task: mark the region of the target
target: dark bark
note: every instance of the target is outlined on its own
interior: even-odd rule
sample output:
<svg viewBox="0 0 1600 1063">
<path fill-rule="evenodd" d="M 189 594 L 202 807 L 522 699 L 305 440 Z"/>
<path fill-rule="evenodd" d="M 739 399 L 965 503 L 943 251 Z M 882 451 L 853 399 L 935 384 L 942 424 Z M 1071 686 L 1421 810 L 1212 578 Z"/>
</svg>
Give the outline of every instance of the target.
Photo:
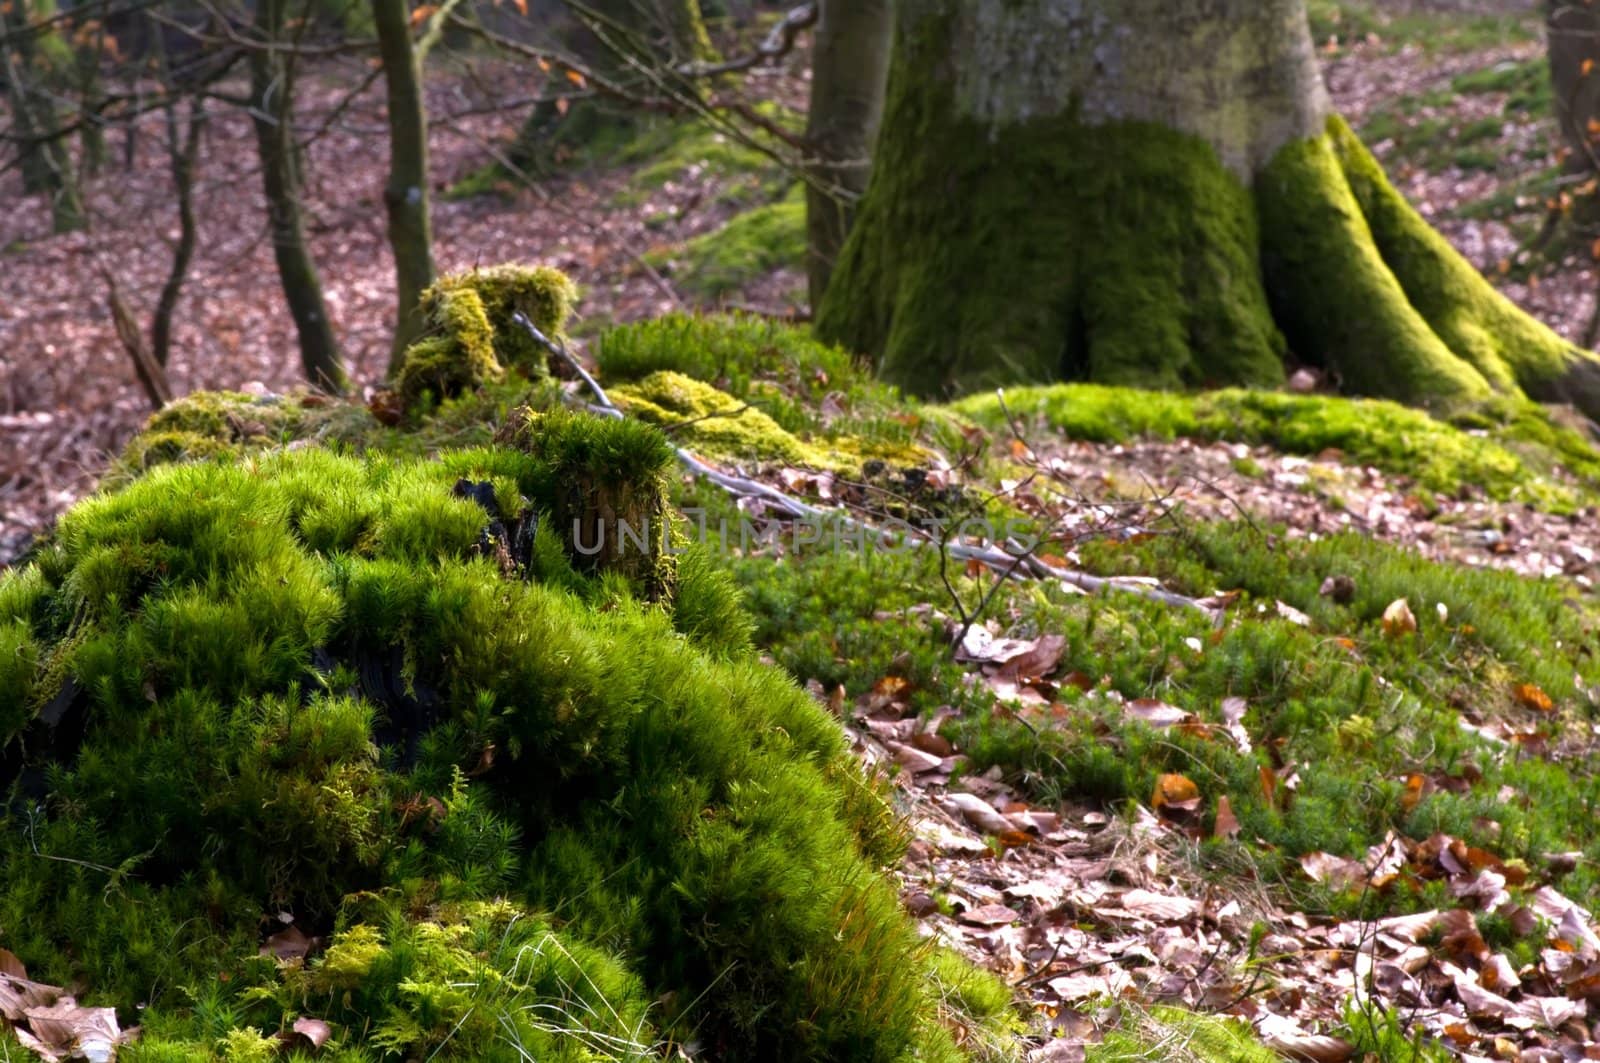
<svg viewBox="0 0 1600 1063">
<path fill-rule="evenodd" d="M 309 382 L 320 389 L 341 392 L 346 382 L 339 350 L 326 310 L 319 275 L 305 238 L 301 211 L 297 153 L 292 130 L 293 68 L 292 57 L 271 48 L 255 48 L 250 57 L 252 115 L 268 213 L 268 227 L 282 288 L 298 334 L 303 369 Z M 260 41 L 278 42 L 285 20 L 285 0 L 257 0 L 255 28 Z"/>
<path fill-rule="evenodd" d="M 1568 149 L 1567 164 L 1571 172 L 1600 171 L 1600 138 L 1590 131 L 1589 122 L 1600 116 L 1600 7 L 1575 0 L 1546 0 L 1548 52 L 1556 114 Z"/>
<path fill-rule="evenodd" d="M 868 186 L 871 151 L 882 113 L 892 28 L 891 0 L 822 0 L 813 49 L 813 73 L 806 136 L 810 151 L 813 183 L 807 186 L 807 268 L 811 306 L 820 304 L 835 262 L 853 221 L 855 205 Z"/>
<path fill-rule="evenodd" d="M 102 277 L 107 286 L 108 296 L 108 308 L 112 316 L 115 332 L 130 357 L 138 380 L 153 408 L 157 410 L 172 401 L 173 395 L 163 364 L 157 360 L 147 344 L 131 311 L 122 297 L 114 276 L 108 271 L 102 269 Z"/>
<path fill-rule="evenodd" d="M 384 70 L 390 145 L 390 168 L 384 191 L 389 240 L 395 263 L 398 304 L 395 335 L 389 368 L 391 375 L 397 368 L 403 351 L 422 332 L 424 325 L 419 304 L 421 294 L 434 280 L 428 182 L 427 123 L 418 61 L 411 34 L 406 0 L 372 0 L 372 11 Z"/>
<path fill-rule="evenodd" d="M 178 239 L 173 248 L 172 260 L 152 317 L 150 346 L 152 356 L 163 368 L 169 363 L 173 317 L 197 243 L 197 225 L 193 201 L 193 186 L 201 132 L 205 119 L 201 97 L 192 101 L 186 130 L 180 135 L 176 106 L 170 103 L 164 110 L 168 151 L 180 226 Z"/>
<path fill-rule="evenodd" d="M 79 43 L 73 54 L 74 71 L 80 105 L 88 119 L 80 129 L 79 138 L 81 151 L 80 172 L 84 175 L 98 174 L 105 164 L 108 156 L 104 122 L 97 117 L 105 98 L 101 66 L 108 40 L 103 23 L 97 23 L 83 29 L 88 39 Z"/>
</svg>

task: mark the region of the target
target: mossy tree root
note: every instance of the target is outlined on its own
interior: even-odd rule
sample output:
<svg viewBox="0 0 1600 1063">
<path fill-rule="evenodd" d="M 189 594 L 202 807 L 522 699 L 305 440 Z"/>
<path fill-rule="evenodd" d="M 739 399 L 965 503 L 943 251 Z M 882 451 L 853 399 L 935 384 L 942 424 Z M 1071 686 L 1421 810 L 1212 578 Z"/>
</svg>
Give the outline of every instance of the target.
<svg viewBox="0 0 1600 1063">
<path fill-rule="evenodd" d="M 1405 201 L 1384 176 L 1380 166 L 1343 121 L 1334 117 L 1325 137 L 1290 144 L 1267 166 L 1254 185 L 1261 226 L 1263 271 L 1276 322 L 1300 359 L 1334 369 L 1346 390 L 1439 408 L 1460 407 L 1496 394 L 1573 404 L 1591 418 L 1600 418 L 1600 358 L 1571 344 L 1519 308 L 1499 292 Z"/>
</svg>

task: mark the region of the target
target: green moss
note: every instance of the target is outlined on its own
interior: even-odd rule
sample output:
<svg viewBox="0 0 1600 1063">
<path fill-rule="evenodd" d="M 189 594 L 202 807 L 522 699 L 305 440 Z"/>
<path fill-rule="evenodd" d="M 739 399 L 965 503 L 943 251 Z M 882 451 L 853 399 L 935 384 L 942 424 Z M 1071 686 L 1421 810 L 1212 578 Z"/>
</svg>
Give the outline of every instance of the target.
<svg viewBox="0 0 1600 1063">
<path fill-rule="evenodd" d="M 408 347 L 396 378 L 396 387 L 408 407 L 427 396 L 446 398 L 500 379 L 505 372 L 494 352 L 494 332 L 481 297 L 472 289 L 437 291 L 431 290 L 424 298 L 430 316 L 429 329 L 432 333 Z"/>
<path fill-rule="evenodd" d="M 676 372 L 709 384 L 744 403 L 752 404 L 798 441 L 857 464 L 871 456 L 899 462 L 925 461 L 916 444 L 937 428 L 892 388 L 876 381 L 847 351 L 815 341 L 807 329 L 749 315 L 694 316 L 674 314 L 608 331 L 601 337 L 596 358 L 607 381 L 635 382 L 659 371 Z M 826 459 L 817 467 L 830 467 Z"/>
<path fill-rule="evenodd" d="M 475 269 L 443 277 L 423 293 L 419 305 L 429 324 L 426 333 L 405 352 L 395 382 L 408 409 L 425 399 L 442 400 L 499 379 L 507 367 L 533 379 L 546 375 L 546 351 L 512 319 L 519 312 L 550 338 L 560 338 L 578 291 L 565 275 L 551 268 L 502 265 Z"/>
<path fill-rule="evenodd" d="M 1600 797 L 1590 753 L 1570 761 L 1503 757 L 1505 747 L 1462 728 L 1462 704 L 1479 720 L 1503 720 L 1518 728 L 1536 727 L 1553 744 L 1588 732 L 1589 692 L 1600 671 L 1584 650 L 1600 622 L 1591 602 L 1554 582 L 1427 561 L 1400 547 L 1349 534 L 1312 542 L 1242 525 L 1192 525 L 1188 534 L 1133 544 L 1099 543 L 1083 551 L 1084 564 L 1096 573 L 1153 576 L 1180 593 L 1243 592 L 1219 630 L 1206 617 L 1131 598 L 1054 603 L 1038 593 L 1018 600 L 1017 630 L 1061 634 L 1068 647 L 1060 669 L 1098 678 L 1097 690 L 1159 697 L 1214 724 L 1221 698 L 1244 698 L 1252 750 L 1243 752 L 1222 738 L 1147 729 L 1099 694 L 1067 694 L 1046 728 L 1028 727 L 993 713 L 972 713 L 951 735 L 979 769 L 997 763 L 1043 800 L 1145 801 L 1161 772 L 1178 771 L 1197 781 L 1209 802 L 1226 793 L 1247 837 L 1266 843 L 1217 843 L 1215 857 L 1246 857 L 1266 880 L 1280 880 L 1306 910 L 1376 913 L 1431 907 L 1439 898 L 1403 884 L 1371 896 L 1312 889 L 1296 870 L 1295 857 L 1317 850 L 1357 856 L 1395 830 L 1417 841 L 1441 831 L 1538 868 L 1541 853 L 1575 849 L 1600 853 L 1600 835 L 1583 811 Z M 1271 756 L 1295 763 L 1301 782 L 1293 797 L 1266 798 L 1259 771 Z M 1413 805 L 1401 799 L 1406 770 L 1427 770 L 1463 780 Z M 1406 598 L 1421 622 L 1415 637 L 1396 639 L 1383 634 L 1382 614 L 1397 598 Z M 1535 683 L 1556 702 L 1550 714 L 1531 714 L 1514 696 L 1518 683 Z M 1355 597 L 1341 605 L 1320 595 L 1321 581 L 1337 573 L 1354 578 Z M 1309 629 L 1280 618 L 1274 604 L 1281 601 L 1307 614 Z M 1593 888 L 1585 870 L 1562 887 L 1580 893 Z M 1501 786 L 1531 798 L 1526 805 L 1500 801 Z"/>
<path fill-rule="evenodd" d="M 629 140 L 610 146 L 606 154 L 620 164 L 639 166 L 619 198 L 628 203 L 642 203 L 652 192 L 687 175 L 716 178 L 720 183 L 718 197 L 728 202 L 753 203 L 773 200 L 793 179 L 771 155 L 701 121 L 662 121 L 637 128 Z M 755 108 L 762 116 L 799 132 L 804 121 L 798 116 L 772 103 L 759 103 Z"/>
<path fill-rule="evenodd" d="M 1280 382 L 1283 344 L 1268 308 L 1257 260 L 1258 232 L 1250 194 L 1203 141 L 1153 125 L 1129 123 L 1087 126 L 1070 114 L 996 127 L 960 113 L 949 79 L 939 74 L 954 30 L 929 17 L 918 34 L 897 38 L 883 126 L 870 185 L 817 315 L 818 337 L 876 357 L 883 378 L 921 395 L 980 390 L 996 384 L 1078 378 L 1169 387 Z"/>
<path fill-rule="evenodd" d="M 1005 410 L 1071 438 L 1110 443 L 1139 438 L 1168 439 L 1186 437 L 1270 446 L 1282 452 L 1312 456 L 1336 450 L 1344 460 L 1405 476 L 1434 491 L 1452 494 L 1469 485 L 1500 499 L 1518 499 L 1558 510 L 1573 510 L 1600 489 L 1600 453 L 1574 430 L 1555 423 L 1549 413 L 1528 403 L 1500 400 L 1474 409 L 1461 427 L 1393 402 L 1230 389 L 1186 395 L 1084 385 L 1057 385 L 1052 387 L 1007 389 L 1004 410 L 996 395 L 974 395 L 952 406 L 953 411 L 999 432 L 1007 428 Z"/>
<path fill-rule="evenodd" d="M 684 291 L 711 300 L 737 290 L 781 267 L 803 267 L 806 245 L 804 188 L 797 185 L 783 199 L 740 213 L 721 228 L 690 240 L 677 252 L 652 252 L 650 257 L 654 265 L 680 263 L 673 271 L 674 279 Z"/>
<path fill-rule="evenodd" d="M 919 464 L 928 460 L 928 453 L 914 446 L 835 436 L 830 440 L 805 443 L 784 429 L 760 408 L 760 397 L 746 402 L 680 373 L 661 370 L 632 383 L 615 386 L 610 392 L 629 415 L 671 431 L 683 445 L 705 456 L 761 461 L 859 474 L 863 462 L 874 459 L 905 464 Z"/>
<path fill-rule="evenodd" d="M 632 1042 L 655 1042 L 643 1011 L 666 1036 L 702 1038 L 727 1059 L 959 1059 L 950 1029 L 1001 1022 L 994 987 L 931 958 L 878 868 L 904 844 L 891 810 L 851 757 L 835 721 L 779 672 L 752 659 L 728 583 L 702 558 L 679 567 L 672 593 L 650 603 L 623 581 L 575 565 L 553 517 L 574 478 L 657 477 L 670 454 L 659 434 L 641 425 L 555 414 L 519 424 L 519 446 L 451 452 L 433 461 L 338 456 L 313 448 L 255 452 L 246 462 L 165 465 L 72 509 L 32 566 L 0 575 L 0 636 L 11 649 L 0 714 L 0 938 L 41 979 L 83 985 L 89 1002 L 145 1007 L 146 1058 L 190 1058 L 228 1040 L 241 1053 L 304 1014 L 336 1025 L 340 1052 L 448 1059 L 519 1059 L 506 1029 L 538 1058 L 630 1058 Z M 525 564 L 507 571 L 485 506 L 454 491 L 458 479 L 488 484 L 494 508 L 541 515 Z M 264 914 L 284 911 L 332 947 L 300 968 L 256 957 Z"/>
<path fill-rule="evenodd" d="M 681 424 L 687 445 L 716 456 L 743 456 L 792 464 L 804 464 L 808 457 L 806 448 L 763 412 L 713 387 L 676 372 L 659 371 L 630 384 L 617 385 L 611 393 L 629 414 L 670 430 Z"/>
<path fill-rule="evenodd" d="M 1147 1010 L 1134 1007 L 1126 1011 L 1118 1028 L 1109 1033 L 1102 1043 L 1089 1049 L 1086 1056 L 1087 1063 L 1255 1063 L 1275 1063 L 1281 1058 L 1259 1042 L 1246 1022 L 1230 1017 L 1209 1016 L 1172 1007 L 1158 1007 Z"/>
</svg>

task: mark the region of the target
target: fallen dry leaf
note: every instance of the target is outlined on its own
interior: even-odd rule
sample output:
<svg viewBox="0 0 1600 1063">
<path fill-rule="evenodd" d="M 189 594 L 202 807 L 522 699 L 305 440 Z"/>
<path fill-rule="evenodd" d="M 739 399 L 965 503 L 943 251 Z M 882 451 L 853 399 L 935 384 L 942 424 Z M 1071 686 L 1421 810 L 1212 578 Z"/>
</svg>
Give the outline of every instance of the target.
<svg viewBox="0 0 1600 1063">
<path fill-rule="evenodd" d="M 962 922 L 984 926 L 997 926 L 1009 924 L 1018 918 L 1017 912 L 1001 904 L 987 904 L 960 913 L 958 917 Z"/>
<path fill-rule="evenodd" d="M 1226 795 L 1219 797 L 1213 832 L 1213 836 L 1219 838 L 1233 838 L 1240 832 L 1241 826 L 1231 808 L 1231 803 Z"/>
<path fill-rule="evenodd" d="M 1173 819 L 1183 819 L 1193 815 L 1199 809 L 1201 798 L 1197 785 L 1187 777 L 1177 773 L 1166 773 L 1158 778 L 1151 803 L 1153 810 L 1163 817 Z"/>
<path fill-rule="evenodd" d="M 1524 683 L 1516 686 L 1514 692 L 1517 701 L 1525 707 L 1538 712 L 1549 712 L 1553 710 L 1554 704 L 1550 696 L 1537 685 L 1530 683 Z"/>
<path fill-rule="evenodd" d="M 941 803 L 946 810 L 965 819 L 975 827 L 987 834 L 1000 834 L 1013 829 L 1012 824 L 990 804 L 974 794 L 958 792 L 953 792 L 944 797 Z"/>
<path fill-rule="evenodd" d="M 1417 621 L 1406 599 L 1402 598 L 1394 601 L 1384 611 L 1381 622 L 1382 630 L 1386 637 L 1395 638 L 1417 631 L 1418 626 Z"/>
</svg>

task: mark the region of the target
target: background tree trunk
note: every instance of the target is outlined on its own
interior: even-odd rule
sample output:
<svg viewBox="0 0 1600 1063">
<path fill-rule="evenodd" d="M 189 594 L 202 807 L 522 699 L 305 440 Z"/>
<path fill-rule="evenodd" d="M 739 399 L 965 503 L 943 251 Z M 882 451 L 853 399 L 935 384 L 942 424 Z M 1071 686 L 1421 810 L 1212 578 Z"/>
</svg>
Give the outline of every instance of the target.
<svg viewBox="0 0 1600 1063">
<path fill-rule="evenodd" d="M 202 95 L 191 98 L 186 130 L 180 132 L 176 104 L 169 102 L 163 109 L 169 165 L 173 181 L 179 224 L 179 236 L 173 247 L 171 264 L 152 316 L 150 345 L 152 356 L 163 369 L 169 364 L 173 319 L 197 244 L 198 228 L 193 199 L 194 184 L 201 134 L 206 118 Z"/>
<path fill-rule="evenodd" d="M 341 392 L 346 384 L 342 362 L 326 309 L 319 276 L 304 235 L 301 213 L 297 154 L 292 127 L 293 97 L 293 61 L 280 51 L 257 46 L 250 55 L 252 113 L 269 219 L 269 232 L 286 301 L 297 330 L 305 377 L 316 387 L 333 392 Z M 259 43 L 280 42 L 286 0 L 257 0 L 255 26 Z"/>
<path fill-rule="evenodd" d="M 1600 416 L 1600 361 L 1565 342 L 1504 299 L 1394 192 L 1376 163 L 1329 109 L 1306 23 L 1304 0 L 903 0 L 898 4 L 887 103 L 869 190 L 818 313 L 818 333 L 878 357 L 883 376 L 919 393 L 964 390 L 1011 381 L 1066 377 L 1155 386 L 1280 383 L 1285 357 L 1331 370 L 1348 390 L 1443 406 L 1466 404 L 1499 392 L 1576 403 Z"/>
<path fill-rule="evenodd" d="M 1580 0 L 1546 0 L 1546 26 L 1550 67 L 1556 113 L 1569 153 L 1567 162 L 1573 173 L 1588 170 L 1600 172 L 1600 139 L 1589 131 L 1588 121 L 1600 116 L 1600 7 Z"/>
<path fill-rule="evenodd" d="M 26 194 L 45 194 L 51 199 L 53 232 L 61 233 L 85 228 L 87 219 L 66 137 L 62 135 L 56 100 L 70 94 L 74 59 L 70 48 L 56 27 L 21 33 L 29 25 L 48 21 L 58 13 L 54 0 L 25 0 L 17 5 L 0 5 L 0 35 L 12 39 L 0 48 L 0 78 L 5 84 L 15 129 L 21 138 L 19 166 Z"/>
<path fill-rule="evenodd" d="M 870 157 L 882 112 L 892 26 L 890 0 L 821 0 L 819 21 L 814 34 L 811 89 L 806 135 L 814 159 L 813 176 L 823 186 L 807 185 L 807 270 L 811 306 L 819 305 L 838 254 L 850 229 L 857 200 L 866 190 L 870 169 Z"/>
<path fill-rule="evenodd" d="M 372 10 L 386 82 L 390 153 L 390 169 L 384 192 L 390 243 L 395 262 L 398 306 L 396 327 L 389 368 L 391 374 L 397 369 L 402 352 L 424 329 L 419 296 L 434 280 L 428 182 L 427 125 L 419 66 L 411 35 L 407 0 L 373 0 Z"/>
</svg>

